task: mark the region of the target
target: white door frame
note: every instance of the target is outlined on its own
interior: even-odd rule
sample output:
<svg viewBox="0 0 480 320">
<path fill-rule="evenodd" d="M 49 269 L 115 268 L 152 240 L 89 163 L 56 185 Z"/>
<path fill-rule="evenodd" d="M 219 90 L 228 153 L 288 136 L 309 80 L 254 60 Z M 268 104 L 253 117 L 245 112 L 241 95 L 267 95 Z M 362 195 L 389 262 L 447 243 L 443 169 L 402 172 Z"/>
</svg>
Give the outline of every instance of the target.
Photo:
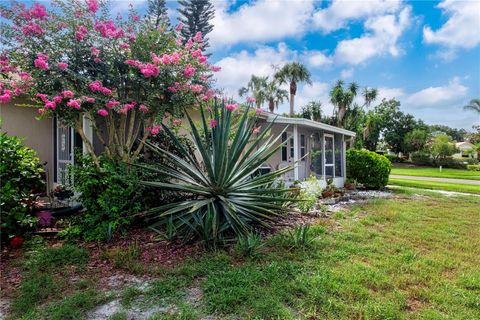
<svg viewBox="0 0 480 320">
<path fill-rule="evenodd" d="M 335 151 L 334 153 L 335 147 L 335 138 L 333 134 L 330 134 L 324 133 L 323 138 L 323 155 L 324 163 L 323 161 L 324 167 L 323 175 L 324 175 L 326 179 L 326 167 L 332 167 L 332 178 L 335 178 Z M 331 164 L 327 164 L 326 159 L 327 161 L 326 156 L 325 148 L 326 142 L 325 144 L 326 137 L 331 138 L 332 138 L 332 162 Z"/>
</svg>

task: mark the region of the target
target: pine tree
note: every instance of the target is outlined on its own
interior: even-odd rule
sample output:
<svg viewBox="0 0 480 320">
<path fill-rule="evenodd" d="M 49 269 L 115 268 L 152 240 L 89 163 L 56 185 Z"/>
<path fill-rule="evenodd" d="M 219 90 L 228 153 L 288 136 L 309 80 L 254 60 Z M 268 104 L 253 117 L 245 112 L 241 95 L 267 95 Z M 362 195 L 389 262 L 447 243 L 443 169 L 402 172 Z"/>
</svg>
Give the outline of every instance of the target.
<svg viewBox="0 0 480 320">
<path fill-rule="evenodd" d="M 153 24 L 157 27 L 163 24 L 169 25 L 169 21 L 168 17 L 166 4 L 166 0 L 148 0 L 148 2 L 147 17 L 151 20 Z"/>
<path fill-rule="evenodd" d="M 184 25 L 182 31 L 182 35 L 186 41 L 195 36 L 197 32 L 201 32 L 204 39 L 204 48 L 208 47 L 208 40 L 205 36 L 213 30 L 213 26 L 209 23 L 213 18 L 215 13 L 213 4 L 208 0 L 179 0 L 180 7 L 178 10 L 181 16 L 179 19 Z"/>
</svg>

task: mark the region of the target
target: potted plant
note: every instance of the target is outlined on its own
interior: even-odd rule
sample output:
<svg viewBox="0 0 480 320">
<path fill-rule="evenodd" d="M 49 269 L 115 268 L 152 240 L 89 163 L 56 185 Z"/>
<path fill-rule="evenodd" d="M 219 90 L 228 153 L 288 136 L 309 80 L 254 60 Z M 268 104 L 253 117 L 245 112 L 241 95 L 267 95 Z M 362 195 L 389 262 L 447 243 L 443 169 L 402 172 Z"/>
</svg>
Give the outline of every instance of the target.
<svg viewBox="0 0 480 320">
<path fill-rule="evenodd" d="M 60 200 L 63 200 L 68 199 L 74 195 L 73 191 L 67 187 L 63 185 L 57 185 L 53 191 L 54 196 Z"/>
<path fill-rule="evenodd" d="M 335 192 L 335 187 L 333 184 L 333 179 L 331 178 L 329 178 L 325 181 L 327 182 L 327 186 L 322 192 L 322 197 L 324 198 L 328 198 L 333 196 Z"/>
<path fill-rule="evenodd" d="M 355 179 L 349 178 L 348 178 L 345 183 L 344 186 L 345 189 L 348 190 L 355 190 L 356 188 L 356 183 Z"/>
</svg>

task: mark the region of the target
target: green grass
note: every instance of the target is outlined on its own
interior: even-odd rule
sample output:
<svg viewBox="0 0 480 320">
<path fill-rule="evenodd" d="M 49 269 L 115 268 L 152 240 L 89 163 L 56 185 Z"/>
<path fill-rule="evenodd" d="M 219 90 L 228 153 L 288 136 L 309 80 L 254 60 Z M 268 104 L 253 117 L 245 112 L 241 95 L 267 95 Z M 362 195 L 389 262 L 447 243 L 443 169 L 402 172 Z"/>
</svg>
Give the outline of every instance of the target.
<svg viewBox="0 0 480 320">
<path fill-rule="evenodd" d="M 420 176 L 427 177 L 450 178 L 461 179 L 480 180 L 480 172 L 476 171 L 470 171 L 466 170 L 454 169 L 443 168 L 440 173 L 439 168 L 425 167 L 393 167 L 391 173 L 392 174 L 397 175 Z"/>
<path fill-rule="evenodd" d="M 427 181 L 413 180 L 393 178 L 389 178 L 389 184 L 393 185 L 397 185 L 401 186 L 418 188 L 434 190 L 441 190 L 459 192 L 465 193 L 480 194 L 480 185 L 472 185 L 452 183 L 440 182 Z"/>
<path fill-rule="evenodd" d="M 212 252 L 174 269 L 165 271 L 162 277 L 152 282 L 147 292 L 127 288 L 120 297 L 124 306 L 134 305 L 141 296 L 142 303 L 166 306 L 174 304 L 177 308 L 172 313 L 155 315 L 152 319 L 198 319 L 212 314 L 221 319 L 480 319 L 480 231 L 480 198 L 469 196 L 447 197 L 427 192 L 412 194 L 407 190 L 401 190 L 396 199 L 379 199 L 360 205 L 310 227 L 306 242 L 286 232 L 266 240 L 261 254 L 254 257 L 243 257 L 224 251 Z M 23 319 L 80 319 L 85 311 L 102 301 L 102 296 L 94 291 L 88 291 L 89 285 L 84 283 L 85 288 L 61 297 L 50 297 L 45 308 L 35 301 L 34 314 Z M 193 287 L 199 287 L 204 291 L 200 301 L 194 304 L 188 301 L 188 290 Z M 117 314 L 111 319 L 124 319 L 126 314 Z M 49 280 L 41 279 L 37 281 L 49 284 Z M 65 257 L 61 261 L 72 261 Z"/>
</svg>

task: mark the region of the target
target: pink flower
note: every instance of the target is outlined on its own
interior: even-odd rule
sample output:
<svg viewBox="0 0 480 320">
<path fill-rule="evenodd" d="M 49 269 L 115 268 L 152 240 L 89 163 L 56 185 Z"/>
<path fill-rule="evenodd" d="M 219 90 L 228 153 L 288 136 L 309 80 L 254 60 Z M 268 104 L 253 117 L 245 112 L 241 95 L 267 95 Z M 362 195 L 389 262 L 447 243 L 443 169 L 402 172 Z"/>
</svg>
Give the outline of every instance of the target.
<svg viewBox="0 0 480 320">
<path fill-rule="evenodd" d="M 95 58 L 94 61 L 96 63 L 100 63 L 102 60 L 99 58 Z"/>
<path fill-rule="evenodd" d="M 130 47 L 131 46 L 127 43 L 123 42 L 122 41 L 119 45 L 120 48 L 123 49 L 129 49 Z"/>
<path fill-rule="evenodd" d="M 133 21 L 138 22 L 140 19 L 141 18 L 137 15 L 133 15 L 132 18 Z"/>
<path fill-rule="evenodd" d="M 170 86 L 166 88 L 168 89 L 166 90 L 168 90 L 174 93 L 178 91 L 177 90 L 175 87 L 171 86 Z"/>
<path fill-rule="evenodd" d="M 120 103 L 120 102 L 114 99 L 111 99 L 111 100 L 107 102 L 106 107 L 110 109 L 114 107 L 119 105 Z"/>
<path fill-rule="evenodd" d="M 48 70 L 49 68 L 48 64 L 45 59 L 39 58 L 38 58 L 34 60 L 34 66 L 43 70 Z"/>
<path fill-rule="evenodd" d="M 57 65 L 57 67 L 63 70 L 68 68 L 68 64 L 63 62 L 59 62 Z"/>
<path fill-rule="evenodd" d="M 203 86 L 198 84 L 196 85 L 190 85 L 190 89 L 195 93 L 199 93 L 203 90 Z"/>
<path fill-rule="evenodd" d="M 45 60 L 45 61 L 49 59 L 48 55 L 41 53 L 37 53 L 37 58 L 40 59 Z"/>
<path fill-rule="evenodd" d="M 32 21 L 22 27 L 22 33 L 27 36 L 32 35 L 37 35 L 39 36 L 43 34 L 44 30 L 39 25 Z"/>
<path fill-rule="evenodd" d="M 97 80 L 93 82 L 88 85 L 89 89 L 94 92 L 100 91 L 102 87 L 103 87 L 101 82 L 98 80 Z"/>
<path fill-rule="evenodd" d="M 252 97 L 247 97 L 246 99 L 247 103 L 255 103 L 256 101 L 256 99 Z"/>
<path fill-rule="evenodd" d="M 123 108 L 128 111 L 134 109 L 134 108 L 136 104 L 136 102 L 131 102 L 133 103 L 125 104 L 124 103 Z"/>
<path fill-rule="evenodd" d="M 186 42 L 185 47 L 185 49 L 189 50 L 193 47 L 194 43 L 193 43 L 192 39 L 190 39 Z"/>
<path fill-rule="evenodd" d="M 45 6 L 44 6 L 40 4 L 36 3 L 34 4 L 33 4 L 29 11 L 29 13 L 33 18 L 42 19 L 43 19 L 48 16 Z"/>
<path fill-rule="evenodd" d="M 94 47 L 91 47 L 90 50 L 91 54 L 96 57 L 98 57 L 100 53 L 100 50 Z"/>
<path fill-rule="evenodd" d="M 57 103 L 61 103 L 63 99 L 63 97 L 58 95 L 52 98 L 53 102 Z"/>
<path fill-rule="evenodd" d="M 98 9 L 98 0 L 86 0 L 87 7 L 90 13 L 96 13 Z"/>
<path fill-rule="evenodd" d="M 212 128 L 212 129 L 216 127 L 217 123 L 217 120 L 215 119 L 211 119 L 210 122 L 210 128 Z"/>
<path fill-rule="evenodd" d="M 108 115 L 108 111 L 104 109 L 99 109 L 97 112 L 97 114 L 103 117 L 107 116 Z"/>
<path fill-rule="evenodd" d="M 76 109 L 80 109 L 81 108 L 80 103 L 81 103 L 80 99 L 71 99 L 67 102 L 67 106 L 72 107 Z"/>
<path fill-rule="evenodd" d="M 173 126 L 180 126 L 182 124 L 182 120 L 180 119 L 175 119 L 173 121 L 172 120 Z"/>
<path fill-rule="evenodd" d="M 56 103 L 52 101 L 48 101 L 48 99 L 44 106 L 45 109 L 52 109 L 52 110 L 56 109 Z"/>
<path fill-rule="evenodd" d="M 202 40 L 202 34 L 201 32 L 197 32 L 196 34 L 192 39 L 197 42 L 203 41 Z"/>
<path fill-rule="evenodd" d="M 72 98 L 74 97 L 74 93 L 70 90 L 66 90 L 61 93 L 64 98 Z"/>
<path fill-rule="evenodd" d="M 84 37 L 85 37 L 88 32 L 88 30 L 83 26 L 78 26 L 77 28 L 77 32 L 75 34 L 77 41 L 82 41 Z"/>
<path fill-rule="evenodd" d="M 90 97 L 86 96 L 83 96 L 83 98 L 86 102 L 90 103 L 94 103 L 95 102 L 95 98 Z"/>
<path fill-rule="evenodd" d="M 161 60 L 163 64 L 167 65 L 173 62 L 171 57 L 167 54 L 163 54 Z"/>
<path fill-rule="evenodd" d="M 232 112 L 236 110 L 238 108 L 238 104 L 234 103 L 236 104 L 228 104 L 226 105 L 226 109 Z"/>
<path fill-rule="evenodd" d="M 4 90 L 4 92 L 1 96 L 0 94 L 0 103 L 6 103 L 10 102 L 11 98 L 12 98 L 12 94 L 10 90 Z"/>
<path fill-rule="evenodd" d="M 101 87 L 100 90 L 100 92 L 104 94 L 105 95 L 110 95 L 112 94 L 112 90 L 108 88 L 104 87 Z"/>
<path fill-rule="evenodd" d="M 171 58 L 173 63 L 177 63 L 180 59 L 181 58 L 181 54 L 177 52 L 173 52 L 171 55 Z"/>
<path fill-rule="evenodd" d="M 183 29 L 184 25 L 184 24 L 180 22 L 175 28 L 176 31 L 181 31 Z"/>
<path fill-rule="evenodd" d="M 18 74 L 21 80 L 24 81 L 28 81 L 32 79 L 32 78 L 28 73 L 24 72 L 21 72 Z"/>
<path fill-rule="evenodd" d="M 45 109 L 43 108 L 39 108 L 38 111 L 39 114 L 43 114 L 45 111 Z"/>
<path fill-rule="evenodd" d="M 203 64 L 207 61 L 207 57 L 206 56 L 202 56 L 198 58 L 198 61 Z"/>
<path fill-rule="evenodd" d="M 147 63 L 140 69 L 141 73 L 147 78 L 153 76 L 157 76 L 159 75 L 159 71 L 158 67 L 152 64 L 148 63 Z"/>
<path fill-rule="evenodd" d="M 139 109 L 140 112 L 145 113 L 149 112 L 149 108 L 143 104 L 140 104 L 138 109 Z"/>
<path fill-rule="evenodd" d="M 39 93 L 38 92 L 35 96 L 39 98 L 44 102 L 47 102 L 47 98 L 46 100 L 47 95 L 45 94 Z"/>
<path fill-rule="evenodd" d="M 217 72 L 221 70 L 221 67 L 217 66 L 210 66 L 210 70 L 214 72 Z"/>
<path fill-rule="evenodd" d="M 201 49 L 196 49 L 198 50 L 193 51 L 191 54 L 193 58 L 198 58 L 202 56 L 202 52 Z"/>
<path fill-rule="evenodd" d="M 117 109 L 117 113 L 120 114 L 124 114 L 125 116 L 128 112 L 128 111 L 127 109 L 122 107 L 123 108 Z"/>
<path fill-rule="evenodd" d="M 255 110 L 257 115 L 261 114 L 263 111 L 261 108 L 256 108 L 256 110 Z"/>
<path fill-rule="evenodd" d="M 161 129 L 162 128 L 161 125 L 155 125 L 150 128 L 145 129 L 153 135 L 157 135 Z"/>
<path fill-rule="evenodd" d="M 254 127 L 252 131 L 255 135 L 256 134 L 260 132 L 261 127 Z"/>
<path fill-rule="evenodd" d="M 130 60 L 125 60 L 124 63 L 131 66 L 138 67 L 141 65 L 141 62 L 137 60 L 133 60 L 129 59 Z"/>
<path fill-rule="evenodd" d="M 193 76 L 196 70 L 196 68 L 195 68 L 189 64 L 185 67 L 185 68 L 183 73 L 185 77 L 189 77 Z"/>
</svg>

